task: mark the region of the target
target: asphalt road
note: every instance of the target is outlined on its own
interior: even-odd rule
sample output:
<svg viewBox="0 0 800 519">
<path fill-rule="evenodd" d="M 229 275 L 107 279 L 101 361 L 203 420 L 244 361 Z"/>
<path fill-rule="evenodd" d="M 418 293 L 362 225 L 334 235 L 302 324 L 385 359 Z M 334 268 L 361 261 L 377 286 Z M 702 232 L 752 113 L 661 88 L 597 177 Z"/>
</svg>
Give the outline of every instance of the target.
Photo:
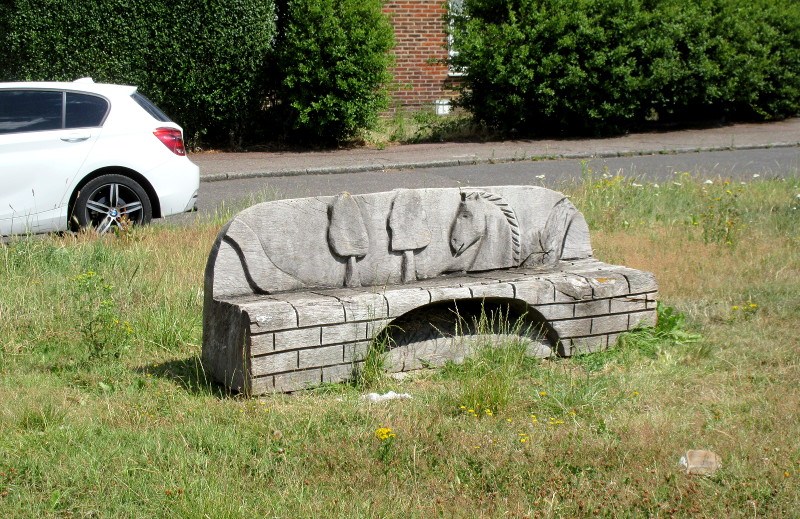
<svg viewBox="0 0 800 519">
<path fill-rule="evenodd" d="M 664 182 L 673 180 L 677 173 L 688 172 L 703 179 L 716 178 L 744 181 L 753 180 L 756 174 L 760 179 L 798 175 L 800 168 L 800 147 L 639 156 L 589 160 L 560 160 L 414 169 L 389 171 L 242 179 L 201 183 L 197 213 L 170 217 L 169 222 L 184 223 L 216 211 L 222 206 L 238 211 L 256 202 L 281 198 L 333 195 L 343 191 L 354 193 L 378 192 L 400 188 L 416 188 L 522 184 L 539 185 L 556 189 L 572 182 L 579 182 L 591 169 L 591 174 L 598 175 L 605 173 L 637 178 L 639 182 Z"/>
</svg>

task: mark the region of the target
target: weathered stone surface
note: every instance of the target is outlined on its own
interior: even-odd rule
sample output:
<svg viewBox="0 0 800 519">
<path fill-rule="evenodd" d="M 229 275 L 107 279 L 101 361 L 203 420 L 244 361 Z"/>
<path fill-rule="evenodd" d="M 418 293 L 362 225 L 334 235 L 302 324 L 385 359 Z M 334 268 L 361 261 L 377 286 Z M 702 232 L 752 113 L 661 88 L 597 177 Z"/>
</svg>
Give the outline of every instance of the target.
<svg viewBox="0 0 800 519">
<path fill-rule="evenodd" d="M 403 281 L 404 263 L 410 265 L 409 251 L 413 260 L 414 279 L 429 279 L 450 271 L 480 271 L 519 266 L 536 255 L 536 264 L 553 264 L 563 257 L 574 258 L 591 256 L 588 232 L 581 216 L 563 195 L 543 188 L 527 186 L 499 186 L 485 188 L 402 190 L 393 192 L 273 201 L 256 205 L 238 214 L 221 232 L 216 243 L 211 278 L 215 297 L 281 292 L 303 288 L 344 286 L 347 275 L 364 285 L 393 284 Z M 547 245 L 540 239 L 544 233 Z"/>
<path fill-rule="evenodd" d="M 657 319 L 657 315 L 655 311 L 648 311 L 644 312 L 632 313 L 629 316 L 629 329 L 632 329 L 636 327 L 655 326 Z"/>
<path fill-rule="evenodd" d="M 551 327 L 555 330 L 559 337 L 572 337 L 590 335 L 592 332 L 592 318 L 584 318 L 582 319 L 574 319 L 555 321 L 550 322 Z"/>
<path fill-rule="evenodd" d="M 514 286 L 508 283 L 492 283 L 490 284 L 480 285 L 469 287 L 470 297 L 475 298 L 492 298 L 513 299 L 515 295 Z"/>
<path fill-rule="evenodd" d="M 344 321 L 345 317 L 343 305 L 339 300 L 331 297 L 324 297 L 314 294 L 286 294 L 287 301 L 291 303 L 297 314 L 298 326 L 303 327 L 336 323 Z"/>
<path fill-rule="evenodd" d="M 275 330 L 296 328 L 298 324 L 297 312 L 292 304 L 288 302 L 270 298 L 259 301 L 251 302 L 240 305 L 243 310 L 247 312 L 251 323 L 255 324 L 258 329 L 274 331 Z"/>
<path fill-rule="evenodd" d="M 273 391 L 294 391 L 323 383 L 347 380 L 363 362 L 375 340 L 389 370 L 401 371 L 462 361 L 479 344 L 487 345 L 511 338 L 524 342 L 529 355 L 543 357 L 595 351 L 614 344 L 619 334 L 639 324 L 655 324 L 658 287 L 652 274 L 593 260 L 586 221 L 564 196 L 546 189 L 524 186 L 480 188 L 404 190 L 382 193 L 284 200 L 257 205 L 240 213 L 221 230 L 208 259 L 205 281 L 203 361 L 212 378 L 235 390 L 256 394 Z M 478 317 L 484 312 L 520 320 L 518 329 Z"/>
<path fill-rule="evenodd" d="M 647 309 L 656 309 L 658 301 L 657 300 L 658 296 L 658 292 L 651 292 L 646 294 L 647 302 Z"/>
<path fill-rule="evenodd" d="M 335 366 L 330 366 L 322 368 L 322 383 L 330 384 L 342 382 L 347 380 L 351 380 L 354 375 L 363 365 L 363 363 L 356 363 L 354 364 L 343 364 Z"/>
<path fill-rule="evenodd" d="M 269 375 L 267 376 L 259 377 L 255 377 L 251 378 L 250 383 L 250 388 L 249 393 L 256 395 L 272 392 L 274 391 L 274 376 Z"/>
<path fill-rule="evenodd" d="M 383 294 L 387 301 L 388 305 L 388 315 L 394 317 L 402 315 L 412 310 L 431 303 L 431 295 L 427 290 L 420 288 L 409 288 L 401 290 L 387 290 Z"/>
<path fill-rule="evenodd" d="M 299 368 L 304 369 L 314 367 L 328 366 L 337 364 L 341 364 L 344 360 L 344 349 L 343 345 L 339 344 L 340 345 L 326 346 L 310 349 L 303 349 L 299 351 Z"/>
<path fill-rule="evenodd" d="M 616 332 L 624 331 L 629 329 L 629 318 L 628 314 L 622 314 L 616 315 L 597 316 L 592 318 L 591 334 L 606 334 Z"/>
<path fill-rule="evenodd" d="M 585 276 L 592 289 L 592 297 L 596 299 L 611 297 L 628 293 L 628 283 L 626 278 L 619 274 L 614 274 L 608 271 Z"/>
<path fill-rule="evenodd" d="M 647 299 L 645 294 L 637 294 L 635 295 L 620 297 L 610 300 L 610 312 L 615 313 L 640 311 L 647 309 Z"/>
<path fill-rule="evenodd" d="M 316 346 L 321 345 L 321 330 L 317 327 L 306 328 L 291 330 L 281 331 L 274 333 L 274 344 L 275 350 L 282 350 Z"/>
<path fill-rule="evenodd" d="M 251 358 L 252 372 L 256 375 L 263 375 L 294 370 L 298 368 L 298 351 L 274 353 L 258 357 Z"/>
<path fill-rule="evenodd" d="M 551 357 L 554 353 L 554 348 L 552 344 L 548 341 L 531 341 L 528 345 L 526 349 L 526 354 L 532 357 L 537 358 L 546 358 Z"/>
<path fill-rule="evenodd" d="M 366 340 L 368 337 L 367 331 L 369 323 L 363 322 L 350 322 L 346 323 L 332 325 L 322 327 L 322 333 L 321 344 L 330 344 L 343 343 Z"/>
<path fill-rule="evenodd" d="M 437 287 L 429 289 L 431 302 L 448 301 L 454 300 L 471 299 L 472 295 L 469 287 L 457 286 L 459 287 Z"/>
<path fill-rule="evenodd" d="M 532 305 L 552 303 L 556 301 L 554 284 L 545 279 L 540 279 L 533 277 L 532 278 L 520 281 L 516 281 L 512 283 L 515 289 L 515 293 L 516 297 Z"/>
<path fill-rule="evenodd" d="M 552 281 L 555 287 L 555 298 L 556 302 L 571 302 L 592 299 L 593 295 L 592 287 L 585 277 L 576 275 L 570 273 L 557 278 Z"/>
<path fill-rule="evenodd" d="M 349 343 L 344 345 L 344 358 L 343 362 L 346 364 L 356 363 L 364 360 L 370 347 L 371 341 L 367 340 L 355 343 Z"/>
<path fill-rule="evenodd" d="M 372 321 L 367 322 L 367 337 L 372 338 L 377 336 L 389 326 L 393 326 L 394 320 L 390 319 L 377 319 Z"/>
<path fill-rule="evenodd" d="M 631 294 L 657 291 L 658 287 L 653 273 L 626 268 L 621 272 L 628 281 Z"/>
<path fill-rule="evenodd" d="M 574 316 L 574 312 L 575 304 L 569 303 L 564 303 L 560 304 L 542 305 L 537 305 L 533 308 L 539 313 L 540 313 L 545 320 L 570 319 Z"/>
<path fill-rule="evenodd" d="M 322 383 L 322 369 L 316 368 L 310 370 L 300 371 L 275 375 L 274 380 L 274 391 L 281 392 L 289 392 L 296 391 L 316 386 Z"/>
<path fill-rule="evenodd" d="M 210 294 L 205 294 L 204 315 L 203 342 L 204 345 L 203 362 L 205 370 L 216 380 L 237 391 L 246 391 L 248 375 L 250 369 L 248 355 L 245 348 L 248 342 L 249 320 L 247 314 L 235 305 L 222 302 L 210 301 Z"/>
<path fill-rule="evenodd" d="M 341 300 L 345 313 L 345 320 L 349 322 L 352 321 L 362 321 L 387 317 L 389 314 L 388 302 L 382 293 L 369 293 L 363 294 L 349 298 L 342 298 Z"/>
<path fill-rule="evenodd" d="M 574 317 L 582 317 L 608 314 L 611 310 L 610 309 L 611 300 L 607 299 L 601 299 L 599 300 L 587 301 L 574 304 Z"/>
<path fill-rule="evenodd" d="M 274 343 L 274 333 L 263 333 L 261 334 L 252 334 L 250 340 L 250 355 L 255 356 L 270 353 L 275 350 Z"/>
<path fill-rule="evenodd" d="M 608 344 L 608 339 L 606 335 L 602 335 L 598 336 L 595 336 L 576 338 L 571 339 L 570 351 L 568 355 L 576 355 L 596 352 L 607 348 Z"/>
</svg>

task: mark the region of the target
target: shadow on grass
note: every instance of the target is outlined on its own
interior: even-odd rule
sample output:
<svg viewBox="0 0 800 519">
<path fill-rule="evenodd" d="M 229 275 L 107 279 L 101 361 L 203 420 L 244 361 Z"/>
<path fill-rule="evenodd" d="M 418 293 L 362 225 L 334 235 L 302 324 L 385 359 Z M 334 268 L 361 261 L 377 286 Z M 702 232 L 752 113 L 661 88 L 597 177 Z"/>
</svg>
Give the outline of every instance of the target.
<svg viewBox="0 0 800 519">
<path fill-rule="evenodd" d="M 191 394 L 209 396 L 220 398 L 226 398 L 236 395 L 228 389 L 210 379 L 204 370 L 199 355 L 186 358 L 168 361 L 160 364 L 136 368 L 141 373 L 169 380 L 173 382 Z"/>
</svg>

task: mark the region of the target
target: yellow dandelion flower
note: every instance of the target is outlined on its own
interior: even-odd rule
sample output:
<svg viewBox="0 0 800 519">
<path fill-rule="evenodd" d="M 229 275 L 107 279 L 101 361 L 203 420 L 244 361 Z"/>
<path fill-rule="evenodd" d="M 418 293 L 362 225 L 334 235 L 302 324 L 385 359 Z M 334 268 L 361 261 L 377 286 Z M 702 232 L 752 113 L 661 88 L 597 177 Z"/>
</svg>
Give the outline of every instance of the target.
<svg viewBox="0 0 800 519">
<path fill-rule="evenodd" d="M 375 437 L 382 441 L 395 437 L 395 433 L 393 433 L 391 429 L 387 428 L 380 428 L 375 431 Z"/>
</svg>

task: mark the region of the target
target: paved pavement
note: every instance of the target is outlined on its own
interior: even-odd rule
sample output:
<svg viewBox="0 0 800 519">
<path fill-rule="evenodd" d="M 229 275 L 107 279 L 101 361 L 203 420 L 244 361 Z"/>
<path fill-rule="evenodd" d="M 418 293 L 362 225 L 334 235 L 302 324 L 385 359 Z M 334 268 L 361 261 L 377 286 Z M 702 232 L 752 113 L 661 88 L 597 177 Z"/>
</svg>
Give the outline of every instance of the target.
<svg viewBox="0 0 800 519">
<path fill-rule="evenodd" d="M 200 166 L 202 182 L 242 178 L 295 176 L 299 175 L 348 173 L 522 161 L 560 159 L 583 159 L 656 154 L 800 146 L 800 117 L 778 122 L 751 124 L 738 124 L 712 128 L 631 134 L 626 136 L 603 139 L 519 140 L 488 142 L 409 144 L 392 146 L 382 149 L 366 147 L 325 151 L 279 152 L 250 152 L 240 153 L 206 152 L 190 154 L 191 160 Z"/>
</svg>

